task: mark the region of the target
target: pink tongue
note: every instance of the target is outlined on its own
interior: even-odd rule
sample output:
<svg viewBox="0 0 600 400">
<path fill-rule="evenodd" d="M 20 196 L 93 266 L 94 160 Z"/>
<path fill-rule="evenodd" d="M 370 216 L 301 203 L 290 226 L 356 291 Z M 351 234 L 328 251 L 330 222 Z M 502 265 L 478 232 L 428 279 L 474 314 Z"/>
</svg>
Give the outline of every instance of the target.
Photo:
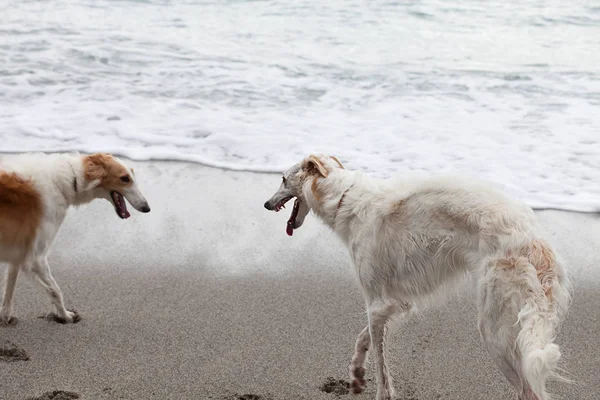
<svg viewBox="0 0 600 400">
<path fill-rule="evenodd" d="M 117 199 L 116 199 L 118 204 L 117 209 L 118 207 L 118 213 L 120 217 L 122 213 L 125 219 L 129 218 L 131 215 L 128 210 L 125 200 L 123 196 L 117 193 L 116 195 Z"/>
<path fill-rule="evenodd" d="M 292 212 L 289 219 L 288 219 L 286 228 L 286 232 L 288 236 L 292 236 L 294 230 L 293 225 L 295 224 L 298 213 L 300 202 L 301 201 L 297 198 L 296 197 L 294 204 Z"/>
</svg>

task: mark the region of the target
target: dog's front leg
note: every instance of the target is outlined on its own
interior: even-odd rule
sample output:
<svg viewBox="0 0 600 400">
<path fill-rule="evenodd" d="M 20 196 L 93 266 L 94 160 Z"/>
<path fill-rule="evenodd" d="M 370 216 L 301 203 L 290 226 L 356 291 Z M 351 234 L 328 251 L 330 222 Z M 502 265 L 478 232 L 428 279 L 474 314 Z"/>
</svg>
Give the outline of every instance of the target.
<svg viewBox="0 0 600 400">
<path fill-rule="evenodd" d="M 518 400 L 540 400 L 540 399 L 529 387 L 524 389 L 522 394 L 518 396 Z"/>
<path fill-rule="evenodd" d="M 51 274 L 49 264 L 46 257 L 41 257 L 34 261 L 32 268 L 32 271 L 37 279 L 49 296 L 56 310 L 58 321 L 62 323 L 70 323 L 77 322 L 78 315 L 73 312 L 66 310 L 64 305 L 62 292 Z"/>
<path fill-rule="evenodd" d="M 392 379 L 389 372 L 388 364 L 386 358 L 386 334 L 388 330 L 388 323 L 397 311 L 397 307 L 380 301 L 376 301 L 368 304 L 369 332 L 370 332 L 373 354 L 376 367 L 377 381 L 377 400 L 392 400 L 395 395 Z"/>
<path fill-rule="evenodd" d="M 4 292 L 2 305 L 0 309 L 0 325 L 4 324 L 9 325 L 17 321 L 15 318 L 11 317 L 12 304 L 12 300 L 16 283 L 20 268 L 18 264 L 10 264 L 6 274 Z"/>
<path fill-rule="evenodd" d="M 360 394 L 364 389 L 365 385 L 365 381 L 364 377 L 365 373 L 365 364 L 367 359 L 368 351 L 371 345 L 371 339 L 369 331 L 369 325 L 367 325 L 360 333 L 357 338 L 355 346 L 355 351 L 349 366 L 349 371 L 351 387 L 354 394 Z"/>
</svg>

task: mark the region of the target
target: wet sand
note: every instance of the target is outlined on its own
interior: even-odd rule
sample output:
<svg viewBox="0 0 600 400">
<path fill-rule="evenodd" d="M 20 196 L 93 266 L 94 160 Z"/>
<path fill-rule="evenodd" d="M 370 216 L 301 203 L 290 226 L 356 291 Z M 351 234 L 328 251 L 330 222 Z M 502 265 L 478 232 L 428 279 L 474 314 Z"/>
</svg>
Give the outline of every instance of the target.
<svg viewBox="0 0 600 400">
<path fill-rule="evenodd" d="M 361 296 L 351 277 L 346 249 L 334 235 L 311 215 L 291 239 L 284 233 L 289 210 L 279 214 L 267 212 L 262 205 L 280 183 L 277 175 L 222 171 L 193 164 L 165 162 L 139 163 L 133 163 L 153 211 L 145 216 L 134 211 L 131 219 L 120 221 L 108 203 L 99 201 L 71 212 L 49 257 L 53 273 L 64 293 L 67 307 L 76 309 L 83 319 L 75 325 L 62 325 L 42 317 L 50 311 L 49 301 L 36 284 L 21 274 L 15 294 L 14 313 L 19 323 L 0 329 L 0 399 L 49 398 L 77 394 L 82 399 L 160 399 L 285 400 L 353 398 L 342 389 L 356 336 L 366 323 Z M 392 335 L 390 358 L 399 400 L 452 399 L 511 399 L 512 393 L 480 343 L 472 291 L 466 289 L 445 306 L 423 311 Z M 550 234 L 549 239 L 568 262 L 576 285 L 574 304 L 559 337 L 565 367 L 577 385 L 551 384 L 551 389 L 560 399 L 589 400 L 600 398 L 600 215 L 540 210 L 539 217 Z M 367 365 L 367 391 L 354 399 L 375 399 L 374 366 Z M 10 354 L 21 355 L 12 361 Z"/>
</svg>

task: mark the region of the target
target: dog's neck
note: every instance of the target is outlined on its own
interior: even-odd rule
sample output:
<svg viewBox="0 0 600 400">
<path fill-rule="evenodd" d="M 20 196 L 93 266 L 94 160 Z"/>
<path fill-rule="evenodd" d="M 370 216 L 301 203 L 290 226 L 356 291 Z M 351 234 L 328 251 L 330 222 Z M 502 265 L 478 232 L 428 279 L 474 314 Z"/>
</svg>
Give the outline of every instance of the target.
<svg viewBox="0 0 600 400">
<path fill-rule="evenodd" d="M 316 188 L 318 196 L 315 195 L 313 185 L 309 184 L 305 190 L 305 198 L 309 199 L 308 204 L 314 214 L 322 220 L 327 225 L 335 231 L 342 228 L 348 220 L 349 214 L 349 207 L 352 203 L 352 190 L 358 183 L 356 173 L 349 171 L 338 172 L 335 176 L 330 175 L 328 178 L 317 183 Z"/>
<path fill-rule="evenodd" d="M 72 184 L 73 191 L 75 195 L 75 197 L 77 197 L 78 191 L 78 174 L 76 173 L 74 168 L 70 162 L 69 163 L 69 164 L 73 173 Z"/>
<path fill-rule="evenodd" d="M 95 198 L 88 183 L 85 179 L 84 167 L 81 156 L 71 156 L 66 158 L 65 157 L 63 170 L 58 179 L 57 184 L 66 201 L 68 206 L 75 205 L 75 206 L 90 202 Z"/>
<path fill-rule="evenodd" d="M 341 196 L 336 208 L 335 213 L 333 217 L 334 222 L 336 221 L 337 215 L 342 206 L 347 193 L 350 191 L 355 184 L 354 183 L 351 185 L 345 190 Z"/>
</svg>

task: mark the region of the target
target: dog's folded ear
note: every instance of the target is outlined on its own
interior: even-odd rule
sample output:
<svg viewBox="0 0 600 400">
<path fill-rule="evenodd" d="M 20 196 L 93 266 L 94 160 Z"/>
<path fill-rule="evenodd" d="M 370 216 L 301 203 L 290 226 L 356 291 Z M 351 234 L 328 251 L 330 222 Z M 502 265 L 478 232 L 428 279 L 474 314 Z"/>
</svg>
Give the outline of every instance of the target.
<svg viewBox="0 0 600 400">
<path fill-rule="evenodd" d="M 345 169 L 343 165 L 338 158 L 334 156 L 330 156 L 330 158 L 334 160 L 339 166 L 341 169 Z"/>
<path fill-rule="evenodd" d="M 314 155 L 310 155 L 309 157 L 305 159 L 302 165 L 303 169 L 310 173 L 317 173 L 324 177 L 328 176 L 329 172 L 319 157 Z"/>
<path fill-rule="evenodd" d="M 102 153 L 97 153 L 84 157 L 84 175 L 85 181 L 84 186 L 90 189 L 94 188 L 100 185 L 103 180 L 107 175 L 108 172 L 107 167 L 107 163 L 112 156 L 108 154 Z"/>
</svg>

